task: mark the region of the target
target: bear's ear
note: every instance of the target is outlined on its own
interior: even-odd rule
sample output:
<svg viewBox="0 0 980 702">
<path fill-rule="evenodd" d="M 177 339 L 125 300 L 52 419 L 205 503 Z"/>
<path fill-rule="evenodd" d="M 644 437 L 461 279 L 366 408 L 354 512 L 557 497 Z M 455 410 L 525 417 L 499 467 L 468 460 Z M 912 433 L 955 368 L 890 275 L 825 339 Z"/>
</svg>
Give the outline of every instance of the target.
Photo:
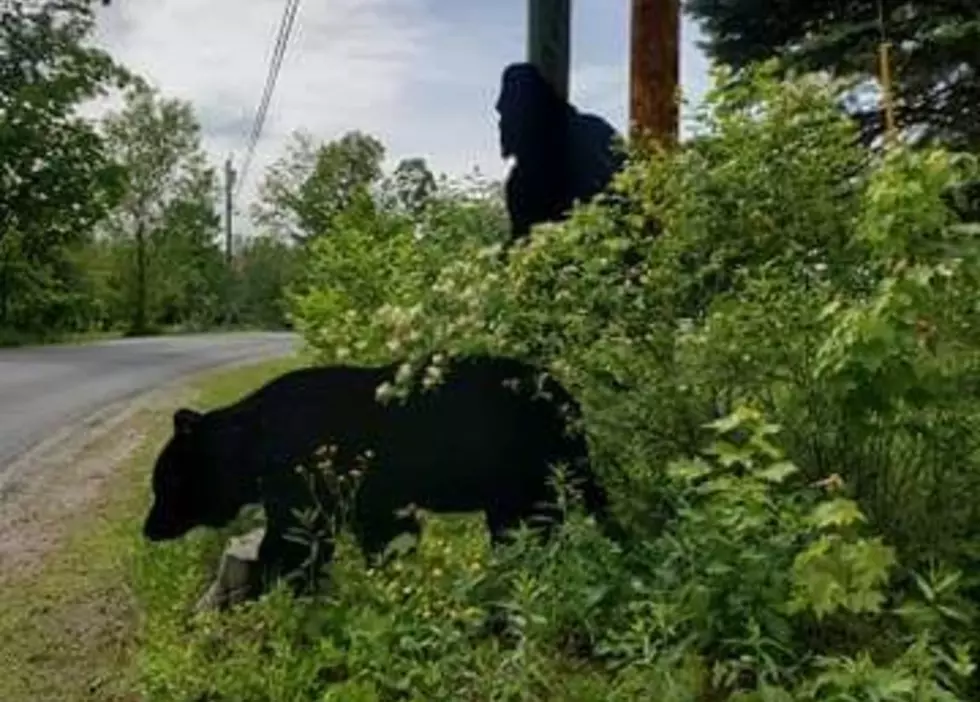
<svg viewBox="0 0 980 702">
<path fill-rule="evenodd" d="M 175 413 L 173 418 L 175 434 L 188 434 L 192 432 L 202 418 L 202 414 L 193 410 L 185 408 L 180 408 Z"/>
</svg>

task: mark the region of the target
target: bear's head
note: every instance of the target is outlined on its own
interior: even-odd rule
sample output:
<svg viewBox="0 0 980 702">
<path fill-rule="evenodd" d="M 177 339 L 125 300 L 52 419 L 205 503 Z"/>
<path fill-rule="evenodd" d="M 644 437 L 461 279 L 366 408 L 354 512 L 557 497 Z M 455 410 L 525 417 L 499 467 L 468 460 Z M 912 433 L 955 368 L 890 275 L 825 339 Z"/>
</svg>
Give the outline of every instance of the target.
<svg viewBox="0 0 980 702">
<path fill-rule="evenodd" d="M 152 542 L 179 538 L 195 527 L 202 526 L 217 528 L 225 526 L 236 517 L 243 504 L 237 497 L 241 494 L 238 486 L 230 484 L 236 478 L 222 459 L 227 453 L 219 443 L 228 436 L 212 427 L 207 416 L 193 410 L 181 408 L 176 411 L 173 418 L 173 434 L 157 458 L 152 477 L 153 503 L 143 526 L 143 535 Z"/>
</svg>

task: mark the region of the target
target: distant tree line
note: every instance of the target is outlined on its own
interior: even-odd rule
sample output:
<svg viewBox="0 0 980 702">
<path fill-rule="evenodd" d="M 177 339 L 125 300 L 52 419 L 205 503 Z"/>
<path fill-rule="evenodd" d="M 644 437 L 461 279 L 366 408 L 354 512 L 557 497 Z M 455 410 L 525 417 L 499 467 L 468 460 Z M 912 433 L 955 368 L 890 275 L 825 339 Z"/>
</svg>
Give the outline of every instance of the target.
<svg viewBox="0 0 980 702">
<path fill-rule="evenodd" d="M 161 96 L 106 53 L 90 46 L 94 15 L 87 1 L 4 3 L 0 17 L 0 342 L 42 340 L 72 333 L 96 331 L 139 333 L 178 328 L 206 329 L 218 325 L 281 327 L 287 323 L 285 297 L 300 252 L 290 242 L 262 233 L 239 240 L 230 266 L 225 263 L 217 211 L 218 183 L 201 143 L 200 127 L 191 105 Z M 79 107 L 116 90 L 125 97 L 122 108 L 98 120 L 81 116 Z"/>
</svg>

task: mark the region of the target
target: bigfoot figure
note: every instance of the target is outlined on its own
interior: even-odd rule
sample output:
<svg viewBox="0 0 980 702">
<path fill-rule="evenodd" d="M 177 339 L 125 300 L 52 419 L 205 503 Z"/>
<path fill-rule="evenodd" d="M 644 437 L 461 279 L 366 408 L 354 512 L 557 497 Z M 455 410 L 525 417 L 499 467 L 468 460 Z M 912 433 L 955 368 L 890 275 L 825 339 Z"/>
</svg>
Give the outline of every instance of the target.
<svg viewBox="0 0 980 702">
<path fill-rule="evenodd" d="M 561 221 L 576 201 L 587 201 L 606 188 L 614 175 L 623 165 L 624 157 L 614 144 L 619 136 L 610 124 L 598 116 L 581 113 L 559 96 L 532 64 L 518 63 L 507 67 L 503 74 L 501 91 L 496 107 L 499 117 L 501 149 L 504 158 L 515 157 L 516 161 L 506 182 L 506 197 L 511 226 L 511 244 L 528 236 L 533 225 L 548 221 Z"/>
</svg>

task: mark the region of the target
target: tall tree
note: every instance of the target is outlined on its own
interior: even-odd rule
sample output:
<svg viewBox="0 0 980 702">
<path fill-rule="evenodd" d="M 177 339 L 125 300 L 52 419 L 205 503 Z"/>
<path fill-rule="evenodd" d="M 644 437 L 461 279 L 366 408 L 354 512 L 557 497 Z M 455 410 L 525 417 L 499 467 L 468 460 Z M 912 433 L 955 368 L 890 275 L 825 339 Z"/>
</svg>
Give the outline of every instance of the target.
<svg viewBox="0 0 980 702">
<path fill-rule="evenodd" d="M 191 183 L 208 181 L 206 158 L 200 143 L 200 128 L 190 105 L 182 101 L 161 98 L 150 89 L 144 87 L 128 92 L 124 109 L 106 118 L 104 125 L 105 134 L 114 158 L 123 166 L 126 177 L 126 193 L 121 205 L 112 215 L 109 231 L 133 242 L 135 270 L 132 283 L 131 332 L 142 333 L 148 330 L 148 305 L 149 257 L 151 241 L 160 237 L 174 211 L 175 204 L 186 197 Z"/>
<path fill-rule="evenodd" d="M 285 155 L 270 168 L 260 188 L 259 200 L 252 213 L 256 222 L 277 233 L 287 235 L 300 242 L 328 232 L 337 216 L 352 206 L 357 200 L 371 197 L 371 190 L 381 177 L 385 148 L 375 137 L 353 130 L 337 140 L 318 146 L 309 134 L 295 133 Z"/>
<path fill-rule="evenodd" d="M 925 136 L 938 139 L 952 147 L 980 151 L 980 51 L 980 17 L 976 0 L 686 0 L 686 10 L 702 23 L 708 37 L 705 47 L 713 58 L 737 68 L 762 59 L 780 57 L 786 67 L 873 79 L 878 75 L 877 48 L 884 37 L 891 42 L 897 118 L 904 127 L 921 127 Z M 851 99 L 847 108 L 859 119 L 868 140 L 881 133 L 884 121 L 877 99 Z"/>
<path fill-rule="evenodd" d="M 270 235 L 256 235 L 245 239 L 236 251 L 235 305 L 240 321 L 248 325 L 266 328 L 282 328 L 288 325 L 287 312 L 288 304 L 287 293 L 299 274 L 303 249 L 281 238 Z"/>
<path fill-rule="evenodd" d="M 45 268 L 54 276 L 45 284 L 57 282 L 65 247 L 84 235 L 119 198 L 120 173 L 103 150 L 103 143 L 92 124 L 77 114 L 78 105 L 132 79 L 106 54 L 86 44 L 94 23 L 88 0 L 33 1 L 7 0 L 0 6 L 0 326 L 10 322 L 10 305 L 17 283 Z M 37 318 L 29 312 L 24 319 Z"/>
<path fill-rule="evenodd" d="M 312 134 L 303 130 L 297 130 L 291 136 L 283 155 L 269 167 L 259 187 L 258 199 L 251 209 L 252 218 L 256 223 L 274 234 L 300 241 L 309 234 L 301 230 L 300 215 L 304 208 L 300 193 L 303 184 L 313 172 L 316 164 L 318 145 Z"/>
<path fill-rule="evenodd" d="M 220 318 L 229 282 L 229 273 L 219 243 L 221 221 L 215 207 L 218 190 L 216 175 L 212 169 L 193 169 L 176 185 L 173 197 L 164 207 L 160 224 L 154 229 L 150 238 L 153 265 L 148 266 L 149 293 L 148 312 L 151 323 L 164 325 L 187 324 L 198 327 L 208 326 Z"/>
</svg>

